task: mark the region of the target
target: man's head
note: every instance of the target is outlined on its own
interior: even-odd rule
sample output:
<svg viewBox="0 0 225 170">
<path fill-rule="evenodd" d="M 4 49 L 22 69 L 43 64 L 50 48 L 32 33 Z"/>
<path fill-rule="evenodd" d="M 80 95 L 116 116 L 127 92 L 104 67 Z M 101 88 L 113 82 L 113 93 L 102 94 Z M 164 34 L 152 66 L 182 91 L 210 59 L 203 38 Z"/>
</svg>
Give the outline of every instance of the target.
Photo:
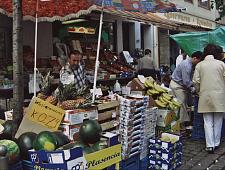
<svg viewBox="0 0 225 170">
<path fill-rule="evenodd" d="M 68 61 L 70 65 L 71 69 L 77 69 L 82 58 L 82 57 L 81 53 L 77 50 L 75 50 L 71 52 L 70 53 L 68 60 Z"/>
<path fill-rule="evenodd" d="M 204 55 L 205 58 L 207 55 L 213 55 L 215 58 L 220 60 L 222 58 L 223 48 L 217 45 L 212 44 L 208 44 L 204 49 L 204 53 L 203 51 Z"/>
<path fill-rule="evenodd" d="M 183 49 L 181 49 L 181 55 L 183 56 L 183 60 L 185 60 L 187 57 L 187 55 Z"/>
<path fill-rule="evenodd" d="M 151 50 L 149 49 L 145 49 L 145 55 L 150 55 L 151 54 Z"/>
<path fill-rule="evenodd" d="M 195 65 L 199 63 L 202 59 L 203 57 L 203 53 L 201 51 L 197 51 L 193 53 L 192 56 L 192 64 Z"/>
</svg>

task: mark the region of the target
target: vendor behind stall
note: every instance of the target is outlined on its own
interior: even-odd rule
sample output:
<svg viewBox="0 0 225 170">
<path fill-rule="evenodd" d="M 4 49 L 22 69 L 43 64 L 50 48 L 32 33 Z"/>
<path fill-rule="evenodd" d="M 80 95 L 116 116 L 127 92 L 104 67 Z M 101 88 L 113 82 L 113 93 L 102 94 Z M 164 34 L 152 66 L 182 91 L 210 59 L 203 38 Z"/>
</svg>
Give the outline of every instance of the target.
<svg viewBox="0 0 225 170">
<path fill-rule="evenodd" d="M 70 52 L 68 59 L 68 61 L 65 66 L 64 65 L 60 71 L 60 82 L 63 84 L 69 84 L 74 82 L 76 90 L 77 89 L 79 89 L 86 85 L 86 79 L 84 67 L 82 60 L 82 56 L 80 52 L 77 50 L 73 50 L 75 51 Z"/>
</svg>

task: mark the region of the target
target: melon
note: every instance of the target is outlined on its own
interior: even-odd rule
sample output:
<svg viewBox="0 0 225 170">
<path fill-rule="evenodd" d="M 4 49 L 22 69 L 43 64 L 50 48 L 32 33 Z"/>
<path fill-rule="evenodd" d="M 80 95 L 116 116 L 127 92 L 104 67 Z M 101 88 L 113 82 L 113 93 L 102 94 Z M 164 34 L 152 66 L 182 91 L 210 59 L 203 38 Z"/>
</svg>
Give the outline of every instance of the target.
<svg viewBox="0 0 225 170">
<path fill-rule="evenodd" d="M 6 140 L 0 140 L 0 145 L 2 145 L 6 147 L 7 149 L 6 157 L 8 158 L 9 162 L 9 164 L 13 164 L 17 163 L 20 159 L 20 150 L 18 145 L 13 141 L 5 139 Z"/>
<path fill-rule="evenodd" d="M 24 160 L 28 160 L 29 156 L 28 155 L 28 150 L 33 149 L 33 143 L 37 135 L 36 133 L 32 132 L 26 132 L 21 135 L 19 137 L 17 142 L 19 146 L 21 154 L 21 156 Z"/>
<path fill-rule="evenodd" d="M 95 120 L 85 120 L 81 126 L 79 130 L 79 136 L 81 141 L 86 144 L 93 144 L 99 141 L 101 136 L 102 130 L 101 125 Z"/>
<path fill-rule="evenodd" d="M 42 131 L 44 132 L 40 132 L 36 137 L 33 143 L 33 147 L 36 151 L 41 150 L 50 151 L 54 151 L 57 147 L 57 140 L 52 133 L 53 132 L 46 131 Z"/>
</svg>

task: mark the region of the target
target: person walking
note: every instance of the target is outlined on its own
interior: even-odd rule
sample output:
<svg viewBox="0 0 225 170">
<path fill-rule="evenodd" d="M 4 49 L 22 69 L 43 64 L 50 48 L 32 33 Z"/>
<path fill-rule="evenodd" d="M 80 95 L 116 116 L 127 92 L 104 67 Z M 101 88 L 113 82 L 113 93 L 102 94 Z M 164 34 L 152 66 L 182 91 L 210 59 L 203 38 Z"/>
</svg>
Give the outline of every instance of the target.
<svg viewBox="0 0 225 170">
<path fill-rule="evenodd" d="M 221 132 L 223 120 L 223 115 L 225 111 L 225 103 L 224 105 L 225 97 L 225 64 L 221 61 L 217 60 L 222 53 L 222 51 L 218 50 L 218 46 L 212 44 L 208 44 L 204 49 L 204 60 L 197 65 L 193 77 L 193 82 L 196 90 L 199 94 L 198 113 L 202 113 L 204 121 L 204 126 L 206 141 L 206 150 L 210 153 L 214 153 L 214 151 L 220 144 Z"/>
<path fill-rule="evenodd" d="M 187 106 L 188 93 L 189 93 L 194 90 L 193 89 L 192 76 L 192 72 L 193 66 L 194 66 L 201 61 L 202 57 L 202 52 L 198 51 L 193 53 L 191 58 L 188 58 L 180 63 L 175 69 L 172 75 L 172 79 L 170 83 L 170 89 L 172 89 L 172 92 L 174 95 L 182 105 L 180 111 L 180 115 L 179 115 L 181 126 L 181 130 L 186 131 L 186 124 L 190 122 L 190 116 L 188 115 Z"/>
</svg>

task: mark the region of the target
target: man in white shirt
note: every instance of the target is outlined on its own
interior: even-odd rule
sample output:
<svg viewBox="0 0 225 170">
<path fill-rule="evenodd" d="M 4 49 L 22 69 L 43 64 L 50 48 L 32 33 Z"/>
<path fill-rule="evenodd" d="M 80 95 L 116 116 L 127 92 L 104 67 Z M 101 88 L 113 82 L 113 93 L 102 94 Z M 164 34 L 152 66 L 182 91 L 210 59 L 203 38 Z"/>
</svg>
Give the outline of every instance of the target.
<svg viewBox="0 0 225 170">
<path fill-rule="evenodd" d="M 176 59 L 176 67 L 184 60 L 187 58 L 187 54 L 182 50 L 181 49 L 181 53 Z"/>
</svg>

